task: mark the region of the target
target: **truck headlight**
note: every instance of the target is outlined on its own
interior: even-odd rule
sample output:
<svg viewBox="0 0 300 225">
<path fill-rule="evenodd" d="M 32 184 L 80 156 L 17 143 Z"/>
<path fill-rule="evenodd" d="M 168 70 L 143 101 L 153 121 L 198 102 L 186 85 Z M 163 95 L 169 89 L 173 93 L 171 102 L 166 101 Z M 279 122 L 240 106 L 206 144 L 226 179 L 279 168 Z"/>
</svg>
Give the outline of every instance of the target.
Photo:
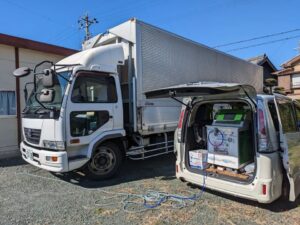
<svg viewBox="0 0 300 225">
<path fill-rule="evenodd" d="M 43 143 L 45 148 L 47 148 L 57 150 L 65 150 L 65 143 L 62 141 L 54 141 L 44 140 Z"/>
</svg>

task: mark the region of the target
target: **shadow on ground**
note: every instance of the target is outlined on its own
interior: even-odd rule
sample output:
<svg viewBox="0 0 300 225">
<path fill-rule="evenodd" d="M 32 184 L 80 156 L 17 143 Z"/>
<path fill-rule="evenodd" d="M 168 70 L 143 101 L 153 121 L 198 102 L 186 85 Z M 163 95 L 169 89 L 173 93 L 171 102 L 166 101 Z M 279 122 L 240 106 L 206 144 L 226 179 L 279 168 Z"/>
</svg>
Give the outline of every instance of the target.
<svg viewBox="0 0 300 225">
<path fill-rule="evenodd" d="M 27 163 L 21 158 L 21 156 L 18 157 L 11 157 L 4 159 L 0 159 L 0 166 L 3 167 L 9 167 L 22 165 Z"/>
<path fill-rule="evenodd" d="M 97 188 L 111 186 L 129 182 L 134 181 L 141 180 L 149 178 L 162 177 L 161 180 L 171 180 L 175 179 L 175 157 L 172 153 L 167 155 L 158 157 L 150 159 L 138 161 L 134 161 L 127 159 L 123 165 L 120 172 L 113 178 L 107 180 L 103 180 L 97 181 L 91 180 L 87 177 L 81 172 L 59 173 L 53 173 L 53 175 L 67 182 L 86 188 Z"/>
</svg>

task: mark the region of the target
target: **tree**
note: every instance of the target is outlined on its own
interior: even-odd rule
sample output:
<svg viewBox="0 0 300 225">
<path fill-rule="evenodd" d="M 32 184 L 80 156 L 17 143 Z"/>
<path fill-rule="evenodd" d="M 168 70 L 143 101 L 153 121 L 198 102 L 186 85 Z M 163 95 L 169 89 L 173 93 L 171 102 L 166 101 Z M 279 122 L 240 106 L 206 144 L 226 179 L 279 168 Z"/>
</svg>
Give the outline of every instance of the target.
<svg viewBox="0 0 300 225">
<path fill-rule="evenodd" d="M 277 80 L 273 78 L 270 78 L 266 79 L 264 83 L 265 83 L 265 86 L 269 88 L 269 91 L 268 91 L 271 95 L 272 93 L 273 86 L 274 88 L 277 84 Z"/>
</svg>

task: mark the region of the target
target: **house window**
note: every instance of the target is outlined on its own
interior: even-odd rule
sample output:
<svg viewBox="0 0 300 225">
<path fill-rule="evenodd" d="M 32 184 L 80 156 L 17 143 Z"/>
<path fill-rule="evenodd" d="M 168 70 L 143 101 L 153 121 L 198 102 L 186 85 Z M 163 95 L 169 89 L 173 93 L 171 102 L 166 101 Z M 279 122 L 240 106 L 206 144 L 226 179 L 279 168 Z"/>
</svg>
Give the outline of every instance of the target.
<svg viewBox="0 0 300 225">
<path fill-rule="evenodd" d="M 292 75 L 292 87 L 295 88 L 300 88 L 300 74 L 296 74 Z"/>
<path fill-rule="evenodd" d="M 15 91 L 1 91 L 0 89 L 0 115 L 16 115 L 16 100 Z"/>
</svg>

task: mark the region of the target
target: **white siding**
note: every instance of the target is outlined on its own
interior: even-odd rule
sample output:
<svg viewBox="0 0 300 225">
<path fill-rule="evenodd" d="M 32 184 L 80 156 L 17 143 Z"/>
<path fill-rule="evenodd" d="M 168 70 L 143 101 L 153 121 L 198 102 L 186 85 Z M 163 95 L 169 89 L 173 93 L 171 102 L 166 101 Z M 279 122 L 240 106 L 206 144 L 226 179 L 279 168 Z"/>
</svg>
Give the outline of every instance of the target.
<svg viewBox="0 0 300 225">
<path fill-rule="evenodd" d="M 17 139 L 17 117 L 13 115 L 6 116 L 4 115 L 0 115 L 0 158 L 2 158 L 14 154 L 16 154 L 18 146 Z M 15 64 L 14 47 L 4 45 L 0 45 L 0 90 L 11 91 L 15 91 L 15 79 L 12 75 L 12 72 L 15 68 Z"/>
</svg>

